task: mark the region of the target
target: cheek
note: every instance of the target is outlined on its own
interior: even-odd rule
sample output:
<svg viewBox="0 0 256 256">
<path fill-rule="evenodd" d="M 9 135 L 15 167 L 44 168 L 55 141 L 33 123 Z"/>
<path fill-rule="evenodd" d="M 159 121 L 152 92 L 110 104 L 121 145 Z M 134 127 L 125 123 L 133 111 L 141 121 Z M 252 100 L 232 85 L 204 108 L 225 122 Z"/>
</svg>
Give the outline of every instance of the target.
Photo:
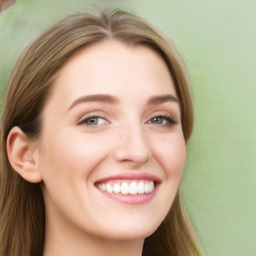
<svg viewBox="0 0 256 256">
<path fill-rule="evenodd" d="M 47 140 L 51 140 L 51 144 L 46 142 L 41 153 L 40 158 L 42 165 L 42 171 L 46 176 L 42 178 L 48 179 L 48 176 L 55 179 L 61 180 L 62 178 L 66 180 L 72 180 L 87 176 L 93 171 L 96 166 L 100 164 L 108 154 L 110 145 L 105 139 L 104 144 L 99 136 L 91 137 L 84 134 L 79 133 L 75 132 L 61 132 L 53 138 Z"/>
<path fill-rule="evenodd" d="M 93 176 L 94 170 L 98 168 L 107 156 L 109 144 L 103 143 L 94 138 L 93 140 L 80 133 L 67 132 L 61 131 L 57 136 L 48 137 L 48 144 L 45 139 L 40 155 L 40 165 L 39 167 L 42 174 L 45 201 L 47 210 L 49 214 L 55 215 L 56 209 L 73 220 L 82 218 L 76 216 L 81 212 L 91 211 L 89 210 L 84 202 L 85 198 L 90 198 L 90 190 L 84 189 L 93 187 Z M 70 212 L 70 209 L 78 209 L 74 213 Z M 84 206 L 85 210 L 81 211 Z"/>
<path fill-rule="evenodd" d="M 186 145 L 184 140 L 182 136 L 177 136 L 167 140 L 163 141 L 158 147 L 157 149 L 158 153 L 158 160 L 161 164 L 164 170 L 167 177 L 168 178 L 173 178 L 176 176 L 179 178 L 182 172 L 184 166 L 186 154 Z"/>
<path fill-rule="evenodd" d="M 155 154 L 157 157 L 157 161 L 160 165 L 163 172 L 163 181 L 159 189 L 159 195 L 161 195 L 159 201 L 159 221 L 161 221 L 165 218 L 169 211 L 173 203 L 173 201 L 177 192 L 181 176 L 185 161 L 186 151 L 186 145 L 184 140 L 182 136 L 176 134 L 172 136 L 172 138 L 168 137 L 158 143 L 159 144 L 155 143 L 155 145 L 159 145 L 155 149 Z"/>
</svg>

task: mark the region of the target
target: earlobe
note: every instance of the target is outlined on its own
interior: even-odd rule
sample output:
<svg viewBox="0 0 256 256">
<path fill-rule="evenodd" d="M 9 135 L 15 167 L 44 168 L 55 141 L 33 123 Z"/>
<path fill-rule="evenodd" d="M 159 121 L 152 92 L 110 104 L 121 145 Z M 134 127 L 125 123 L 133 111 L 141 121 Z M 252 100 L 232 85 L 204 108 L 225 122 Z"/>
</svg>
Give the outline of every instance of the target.
<svg viewBox="0 0 256 256">
<path fill-rule="evenodd" d="M 42 180 L 40 172 L 37 167 L 36 149 L 35 142 L 30 139 L 19 127 L 13 127 L 9 133 L 7 140 L 7 152 L 10 163 L 15 171 L 21 175 L 24 179 L 32 183 L 37 183 Z"/>
</svg>

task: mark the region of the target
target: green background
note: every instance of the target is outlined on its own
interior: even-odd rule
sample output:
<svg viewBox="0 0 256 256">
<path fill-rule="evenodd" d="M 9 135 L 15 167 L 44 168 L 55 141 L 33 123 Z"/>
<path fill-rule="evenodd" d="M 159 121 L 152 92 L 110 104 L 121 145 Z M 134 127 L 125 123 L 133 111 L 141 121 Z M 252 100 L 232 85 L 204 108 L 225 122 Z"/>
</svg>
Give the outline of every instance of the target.
<svg viewBox="0 0 256 256">
<path fill-rule="evenodd" d="M 244 0 L 161 0 L 92 1 L 78 0 L 20 0 L 14 5 L 0 14 L 0 87 L 2 95 L 11 70 L 18 56 L 27 44 L 41 33 L 47 27 L 58 20 L 76 12 L 85 10 L 90 7 L 119 7 L 142 16 L 164 32 L 173 40 L 180 51 L 187 65 L 192 83 L 195 106 L 195 124 L 193 136 L 188 146 L 187 160 L 181 183 L 182 194 L 187 208 L 207 256 L 256 256 L 256 185 L 256 117 L 255 113 L 256 105 L 256 1 Z"/>
</svg>

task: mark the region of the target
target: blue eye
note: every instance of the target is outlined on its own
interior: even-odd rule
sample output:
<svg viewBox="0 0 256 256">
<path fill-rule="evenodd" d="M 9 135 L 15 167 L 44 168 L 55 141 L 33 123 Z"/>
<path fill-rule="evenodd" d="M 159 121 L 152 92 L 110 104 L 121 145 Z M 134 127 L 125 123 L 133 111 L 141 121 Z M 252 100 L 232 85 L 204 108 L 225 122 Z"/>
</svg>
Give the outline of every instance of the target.
<svg viewBox="0 0 256 256">
<path fill-rule="evenodd" d="M 162 125 L 167 125 L 176 124 L 176 123 L 172 117 L 166 116 L 157 116 L 153 117 L 153 118 L 149 120 L 149 123 L 153 124 Z"/>
<path fill-rule="evenodd" d="M 105 124 L 107 122 L 105 118 L 97 116 L 93 116 L 89 117 L 81 121 L 79 124 L 84 124 L 88 126 L 92 126 L 101 125 Z"/>
</svg>

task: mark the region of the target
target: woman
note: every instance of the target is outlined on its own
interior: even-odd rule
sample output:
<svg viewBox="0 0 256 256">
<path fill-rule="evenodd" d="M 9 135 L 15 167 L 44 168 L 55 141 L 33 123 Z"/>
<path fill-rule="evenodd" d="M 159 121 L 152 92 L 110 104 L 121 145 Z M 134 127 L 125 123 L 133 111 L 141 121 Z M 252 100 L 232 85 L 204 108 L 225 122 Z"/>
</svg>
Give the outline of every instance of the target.
<svg viewBox="0 0 256 256">
<path fill-rule="evenodd" d="M 18 61 L 11 76 L 3 105 L 1 124 L 1 146 L 0 255 L 45 255 L 189 255 L 199 255 L 195 234 L 181 202 L 178 186 L 185 159 L 185 145 L 191 135 L 193 123 L 193 111 L 191 93 L 186 71 L 174 46 L 155 29 L 142 19 L 122 11 L 107 11 L 97 14 L 79 14 L 61 21 L 49 29 L 27 48 Z"/>
</svg>

